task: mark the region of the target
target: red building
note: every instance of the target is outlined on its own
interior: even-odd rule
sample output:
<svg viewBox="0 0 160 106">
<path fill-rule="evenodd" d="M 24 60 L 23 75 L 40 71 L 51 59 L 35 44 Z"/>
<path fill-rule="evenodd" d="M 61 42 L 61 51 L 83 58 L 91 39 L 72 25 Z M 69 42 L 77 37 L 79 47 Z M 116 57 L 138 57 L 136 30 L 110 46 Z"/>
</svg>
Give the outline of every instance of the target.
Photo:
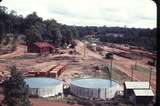
<svg viewBox="0 0 160 106">
<path fill-rule="evenodd" d="M 43 54 L 44 53 L 52 53 L 54 49 L 54 48 L 55 47 L 50 44 L 46 42 L 35 42 L 35 43 L 28 45 L 28 52 L 37 53 Z"/>
</svg>

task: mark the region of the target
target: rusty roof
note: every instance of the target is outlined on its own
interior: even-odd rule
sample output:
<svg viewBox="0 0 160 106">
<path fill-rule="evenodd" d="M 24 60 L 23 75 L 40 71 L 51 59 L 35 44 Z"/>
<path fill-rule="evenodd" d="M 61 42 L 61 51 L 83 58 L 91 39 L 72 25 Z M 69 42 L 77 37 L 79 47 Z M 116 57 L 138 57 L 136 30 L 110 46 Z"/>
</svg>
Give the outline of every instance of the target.
<svg viewBox="0 0 160 106">
<path fill-rule="evenodd" d="M 37 47 L 42 48 L 49 47 L 53 48 L 55 47 L 47 42 L 36 42 L 34 43 Z"/>
</svg>

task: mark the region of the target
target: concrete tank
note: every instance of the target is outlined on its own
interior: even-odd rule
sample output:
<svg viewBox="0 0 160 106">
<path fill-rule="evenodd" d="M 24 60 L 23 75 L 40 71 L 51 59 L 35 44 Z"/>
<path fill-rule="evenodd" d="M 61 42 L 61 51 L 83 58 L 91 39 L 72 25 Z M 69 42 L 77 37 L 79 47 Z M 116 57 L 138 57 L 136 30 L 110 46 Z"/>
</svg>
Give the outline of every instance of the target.
<svg viewBox="0 0 160 106">
<path fill-rule="evenodd" d="M 26 78 L 25 81 L 28 86 L 29 86 L 29 94 L 33 96 L 44 97 L 48 97 L 57 95 L 63 93 L 63 85 L 62 81 L 60 81 L 55 79 L 49 78 L 40 77 L 36 78 Z"/>
<path fill-rule="evenodd" d="M 113 81 L 102 79 L 93 78 L 89 78 L 87 79 L 80 79 L 72 81 L 70 87 L 70 92 L 76 96 L 83 98 L 90 99 L 88 98 L 104 99 L 110 99 L 114 97 L 119 88 L 119 84 L 116 82 L 112 80 Z"/>
</svg>

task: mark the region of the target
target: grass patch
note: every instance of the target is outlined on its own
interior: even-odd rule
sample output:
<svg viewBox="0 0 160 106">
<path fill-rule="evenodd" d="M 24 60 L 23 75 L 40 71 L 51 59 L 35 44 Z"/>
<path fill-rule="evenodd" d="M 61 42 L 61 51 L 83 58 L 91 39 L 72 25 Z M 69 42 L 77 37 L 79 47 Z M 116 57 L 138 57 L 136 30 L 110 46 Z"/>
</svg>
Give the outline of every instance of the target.
<svg viewBox="0 0 160 106">
<path fill-rule="evenodd" d="M 121 83 L 122 83 L 127 80 L 130 80 L 130 77 L 126 75 L 126 74 L 115 68 L 113 68 L 112 73 L 112 79 L 117 81 Z"/>
<path fill-rule="evenodd" d="M 38 57 L 37 55 L 21 55 L 23 56 L 18 56 L 11 59 L 15 59 L 20 60 L 23 59 L 34 59 Z"/>
<path fill-rule="evenodd" d="M 151 70 L 138 65 L 134 66 L 132 66 L 133 70 L 140 72 L 146 75 L 149 75 L 149 73 Z"/>
<path fill-rule="evenodd" d="M 113 67 L 112 72 L 112 79 L 118 81 L 120 83 L 122 83 L 127 80 L 128 80 L 132 79 L 124 73 L 117 69 Z M 106 78 L 110 78 L 109 77 L 108 73 L 109 74 L 108 72 L 103 70 L 103 71 L 105 74 Z"/>
<path fill-rule="evenodd" d="M 120 81 L 121 80 L 123 80 L 123 77 L 119 74 L 116 72 L 120 70 L 113 69 L 112 74 L 112 79 Z"/>
<path fill-rule="evenodd" d="M 8 61 L 1 59 L 0 58 L 0 63 L 6 63 Z"/>
</svg>

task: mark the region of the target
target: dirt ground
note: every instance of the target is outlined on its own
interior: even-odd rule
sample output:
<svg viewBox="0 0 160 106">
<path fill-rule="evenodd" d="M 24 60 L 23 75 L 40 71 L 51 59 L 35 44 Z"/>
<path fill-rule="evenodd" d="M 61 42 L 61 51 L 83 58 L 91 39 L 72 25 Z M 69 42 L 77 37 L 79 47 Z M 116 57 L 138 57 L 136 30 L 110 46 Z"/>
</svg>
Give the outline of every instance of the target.
<svg viewBox="0 0 160 106">
<path fill-rule="evenodd" d="M 49 101 L 41 99 L 31 99 L 31 104 L 32 102 L 33 106 L 80 106 L 82 105 L 74 104 L 72 105 L 64 103 L 59 103 L 61 102 L 56 103 L 52 101 Z"/>
<path fill-rule="evenodd" d="M 67 52 L 63 54 L 59 54 L 44 56 L 39 56 L 35 53 L 27 53 L 27 47 L 24 45 L 18 45 L 16 50 L 12 53 L 3 55 L 0 55 L 0 72 L 1 72 L 0 76 L 2 77 L 8 75 L 9 75 L 9 71 L 8 66 L 15 64 L 19 70 L 24 71 L 32 70 L 39 71 L 50 65 L 63 64 L 67 64 L 67 67 L 65 71 L 60 75 L 58 79 L 65 81 L 68 85 L 75 77 L 79 76 L 78 77 L 82 75 L 84 78 L 84 75 L 87 76 L 93 75 L 93 67 L 99 65 L 110 64 L 110 60 L 104 59 L 104 56 L 100 55 L 98 52 L 92 51 L 86 47 L 82 41 L 76 40 L 77 44 L 76 48 L 74 49 L 80 54 L 71 54 L 67 53 L 71 50 L 63 50 L 63 51 Z M 135 64 L 135 60 L 130 59 L 116 55 L 114 55 L 113 63 L 113 67 L 119 70 L 122 74 L 126 76 L 131 77 L 131 73 L 132 71 L 131 66 Z M 153 69 L 154 74 L 152 74 L 152 87 L 155 92 L 156 84 L 156 75 L 155 77 L 156 68 L 148 65 L 147 62 L 150 59 L 146 57 L 142 58 L 144 59 L 138 60 L 137 59 L 137 64 L 146 68 L 153 68 Z M 148 81 L 150 76 L 137 71 L 134 71 L 134 73 L 133 77 L 135 80 L 144 81 Z M 103 46 L 104 50 L 103 52 L 105 53 L 113 51 L 113 48 L 105 45 Z M 37 101 L 39 100 L 34 100 L 35 106 L 40 106 L 41 103 Z M 119 49 L 114 48 L 114 52 L 117 52 L 124 51 Z M 68 105 L 56 105 L 55 103 L 55 106 L 70 106 Z M 123 81 L 127 80 L 129 79 L 125 79 Z M 39 105 L 36 103 L 40 103 Z M 49 106 L 51 105 L 47 105 L 45 106 Z"/>
<path fill-rule="evenodd" d="M 127 75 L 131 77 L 131 73 L 132 71 L 131 66 L 134 66 L 135 64 L 135 60 L 130 59 L 122 57 L 116 55 L 114 56 L 113 65 L 121 71 L 127 74 Z M 151 66 L 147 64 L 147 61 L 150 60 L 149 58 L 145 57 L 141 58 L 143 59 L 137 60 L 137 65 L 144 67 L 148 69 L 151 69 L 152 67 L 152 81 L 151 81 L 153 89 L 155 90 L 156 86 L 156 67 Z M 149 72 L 148 75 L 146 75 L 140 72 L 136 71 L 134 71 L 133 77 L 135 80 L 148 81 L 149 81 Z M 106 47 L 105 45 L 105 51 L 109 52 L 113 51 L 113 49 L 109 47 Z M 118 52 L 123 50 L 115 49 L 114 47 L 114 51 L 117 51 Z M 144 52 L 142 51 L 138 50 L 141 52 Z"/>
<path fill-rule="evenodd" d="M 32 106 L 82 106 L 80 105 L 76 104 L 70 105 L 72 104 L 68 104 L 61 102 L 63 103 L 57 102 L 58 103 L 55 102 L 42 99 L 38 98 L 32 98 L 30 99 Z M 0 95 L 0 104 L 1 104 L 4 98 L 4 96 L 2 95 Z"/>
<path fill-rule="evenodd" d="M 135 64 L 135 60 L 119 56 L 115 55 L 114 54 L 113 67 L 115 67 L 116 68 L 127 75 L 127 76 L 131 77 L 131 75 L 132 71 L 131 66 L 134 66 Z M 96 64 L 100 63 L 105 64 L 103 63 L 108 64 L 109 62 L 108 60 L 104 59 L 104 57 L 95 52 L 92 51 L 86 48 L 85 49 L 85 56 L 82 58 L 85 58 L 87 63 L 88 61 L 91 64 Z M 152 70 L 151 83 L 153 89 L 155 92 L 156 84 L 156 67 L 151 66 L 147 64 L 147 61 L 150 59 L 147 57 L 143 57 L 142 59 L 138 60 L 137 61 L 137 65 L 144 67 L 148 69 L 152 68 Z M 149 81 L 149 72 L 147 76 L 146 74 L 136 71 L 134 71 L 133 76 L 134 79 L 140 81 Z M 84 55 L 84 44 L 82 42 L 78 41 L 77 42 L 79 46 L 77 46 L 77 51 L 81 51 L 81 54 Z M 107 46 L 103 46 L 105 51 L 103 52 L 107 53 L 108 52 L 112 52 L 113 50 L 113 48 Z M 114 48 L 114 52 L 118 52 L 123 50 L 117 49 Z M 138 51 L 142 52 L 144 51 L 140 50 Z M 86 62 L 85 64 L 87 64 Z"/>
</svg>

